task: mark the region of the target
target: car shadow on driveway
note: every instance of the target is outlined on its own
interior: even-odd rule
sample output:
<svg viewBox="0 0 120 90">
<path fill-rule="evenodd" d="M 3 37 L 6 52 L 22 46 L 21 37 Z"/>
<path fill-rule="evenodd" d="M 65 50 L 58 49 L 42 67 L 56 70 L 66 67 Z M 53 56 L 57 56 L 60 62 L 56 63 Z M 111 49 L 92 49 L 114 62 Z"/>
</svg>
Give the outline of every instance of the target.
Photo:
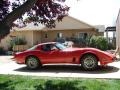
<svg viewBox="0 0 120 90">
<path fill-rule="evenodd" d="M 120 69 L 119 68 L 112 66 L 107 66 L 105 67 L 99 66 L 97 70 L 91 71 L 86 71 L 81 68 L 81 66 L 75 65 L 46 65 L 41 68 L 36 70 L 30 70 L 26 68 L 28 67 L 24 67 L 13 70 L 15 71 L 24 72 L 29 73 L 27 72 L 38 73 L 43 73 L 41 72 L 50 73 L 79 73 L 94 74 L 98 74 L 111 73 L 116 72 Z"/>
</svg>

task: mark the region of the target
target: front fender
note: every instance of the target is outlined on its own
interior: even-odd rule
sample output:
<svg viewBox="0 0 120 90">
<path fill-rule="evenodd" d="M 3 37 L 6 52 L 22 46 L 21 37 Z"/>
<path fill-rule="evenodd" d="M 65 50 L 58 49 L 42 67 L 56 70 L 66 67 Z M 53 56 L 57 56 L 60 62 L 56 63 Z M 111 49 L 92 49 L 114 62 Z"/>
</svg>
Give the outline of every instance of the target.
<svg viewBox="0 0 120 90">
<path fill-rule="evenodd" d="M 83 52 L 80 56 L 80 61 L 81 59 L 84 55 L 91 54 L 95 56 L 96 56 L 96 57 L 98 60 L 99 62 L 100 60 L 96 52 L 90 51 L 87 51 Z"/>
</svg>

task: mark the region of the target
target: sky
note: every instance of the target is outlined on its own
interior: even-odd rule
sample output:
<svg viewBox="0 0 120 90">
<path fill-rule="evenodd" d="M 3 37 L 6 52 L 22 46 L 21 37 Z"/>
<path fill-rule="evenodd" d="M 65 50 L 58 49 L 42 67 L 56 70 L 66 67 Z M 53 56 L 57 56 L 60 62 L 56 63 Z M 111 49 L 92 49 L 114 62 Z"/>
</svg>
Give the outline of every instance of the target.
<svg viewBox="0 0 120 90">
<path fill-rule="evenodd" d="M 120 0 L 66 0 L 65 4 L 66 3 L 70 8 L 71 6 L 69 13 L 69 15 L 74 17 L 89 24 L 94 25 L 105 25 L 106 27 L 109 26 L 115 26 L 116 21 L 120 6 Z"/>
</svg>

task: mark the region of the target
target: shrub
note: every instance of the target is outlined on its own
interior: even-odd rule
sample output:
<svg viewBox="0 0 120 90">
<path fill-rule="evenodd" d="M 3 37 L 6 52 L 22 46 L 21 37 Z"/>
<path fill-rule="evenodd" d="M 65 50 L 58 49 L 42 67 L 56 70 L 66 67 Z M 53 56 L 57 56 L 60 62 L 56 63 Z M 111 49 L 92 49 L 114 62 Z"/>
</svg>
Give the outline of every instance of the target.
<svg viewBox="0 0 120 90">
<path fill-rule="evenodd" d="M 111 50 L 115 49 L 114 50 L 116 49 L 116 45 L 112 44 L 114 43 L 109 43 L 108 45 L 108 49 L 110 50 L 113 49 Z"/>
<path fill-rule="evenodd" d="M 108 44 L 109 46 L 107 39 L 105 37 L 101 36 L 92 36 L 90 40 L 89 45 L 91 47 L 97 48 L 103 50 L 107 50 L 108 48 Z"/>
<path fill-rule="evenodd" d="M 86 38 L 72 38 L 72 37 L 67 39 L 68 41 L 72 41 L 73 42 L 75 46 L 80 47 L 84 47 L 89 46 L 89 44 L 91 36 L 87 36 Z"/>
<path fill-rule="evenodd" d="M 25 45 L 27 43 L 25 39 L 25 38 L 16 37 L 13 41 L 12 41 L 14 45 Z"/>
<path fill-rule="evenodd" d="M 11 51 L 13 47 L 13 46 L 18 45 L 24 45 L 28 42 L 24 39 L 26 38 L 15 37 L 17 38 L 15 38 L 9 42 L 9 50 Z"/>
</svg>

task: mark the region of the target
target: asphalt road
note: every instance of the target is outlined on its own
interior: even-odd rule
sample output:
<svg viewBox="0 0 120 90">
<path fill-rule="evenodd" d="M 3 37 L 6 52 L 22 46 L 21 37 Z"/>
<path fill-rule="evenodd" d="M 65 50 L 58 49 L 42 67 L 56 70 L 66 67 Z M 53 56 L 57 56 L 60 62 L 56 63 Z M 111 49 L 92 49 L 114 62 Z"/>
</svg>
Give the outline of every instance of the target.
<svg viewBox="0 0 120 90">
<path fill-rule="evenodd" d="M 113 78 L 120 79 L 120 61 L 116 62 L 110 64 L 105 67 L 100 67 L 95 71 L 86 71 L 82 70 L 80 66 L 78 65 L 46 65 L 41 68 L 42 69 L 34 70 L 28 70 L 25 65 L 21 65 L 17 64 L 12 59 L 11 60 L 12 56 L 0 56 L 0 74 L 8 74 L 21 75 L 25 75 L 40 76 L 56 77 L 74 77 L 79 78 L 77 77 L 86 78 Z"/>
</svg>

